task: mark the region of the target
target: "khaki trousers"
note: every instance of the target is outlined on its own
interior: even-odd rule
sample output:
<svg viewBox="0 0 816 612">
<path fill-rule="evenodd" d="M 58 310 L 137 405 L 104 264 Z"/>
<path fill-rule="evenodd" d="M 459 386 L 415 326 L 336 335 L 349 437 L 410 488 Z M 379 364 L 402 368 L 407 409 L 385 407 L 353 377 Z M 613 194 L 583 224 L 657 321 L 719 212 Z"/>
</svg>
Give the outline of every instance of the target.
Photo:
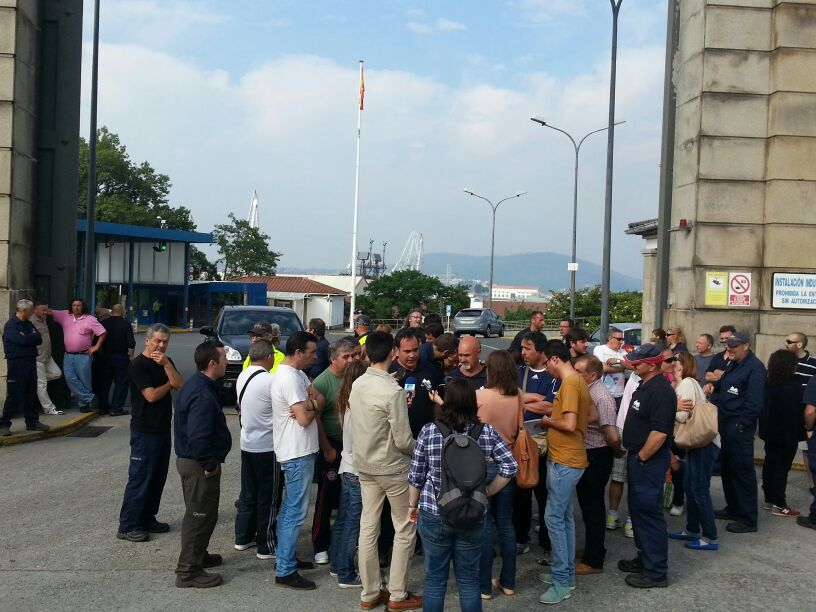
<svg viewBox="0 0 816 612">
<path fill-rule="evenodd" d="M 212 534 L 217 523 L 220 494 L 221 471 L 207 479 L 204 474 L 204 470 L 198 462 L 184 458 L 177 458 L 177 468 L 181 478 L 185 507 L 181 530 L 181 549 L 176 574 L 186 577 L 200 575 L 203 571 L 202 565 Z"/>
<path fill-rule="evenodd" d="M 384 500 L 388 498 L 391 509 L 391 516 L 395 532 L 388 584 L 391 601 L 400 601 L 407 597 L 407 581 L 408 563 L 414 551 L 416 532 L 416 526 L 408 520 L 409 509 L 408 504 L 409 499 L 407 477 L 407 473 L 383 476 L 359 473 L 362 505 L 358 554 L 359 570 L 363 586 L 360 600 L 367 602 L 376 599 L 382 586 L 380 575 L 377 541 L 380 533 L 380 523 Z"/>
</svg>

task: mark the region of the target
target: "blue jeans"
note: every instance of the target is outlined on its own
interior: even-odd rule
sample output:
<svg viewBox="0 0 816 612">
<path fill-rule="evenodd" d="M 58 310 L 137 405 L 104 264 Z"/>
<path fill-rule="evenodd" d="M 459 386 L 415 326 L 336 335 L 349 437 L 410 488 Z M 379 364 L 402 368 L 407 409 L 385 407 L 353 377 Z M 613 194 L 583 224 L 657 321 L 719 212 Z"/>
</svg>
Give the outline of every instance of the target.
<svg viewBox="0 0 816 612">
<path fill-rule="evenodd" d="M 119 532 L 126 533 L 146 528 L 155 522 L 167 476 L 171 451 L 171 435 L 169 431 L 162 434 L 152 434 L 131 430 L 130 435 L 131 450 L 127 484 L 124 492 L 119 521 Z"/>
<path fill-rule="evenodd" d="M 691 534 L 698 534 L 702 532 L 702 536 L 710 541 L 717 541 L 717 533 L 713 505 L 710 492 L 710 481 L 714 465 L 719 449 L 714 443 L 710 444 L 702 448 L 688 450 L 685 462 L 685 482 L 687 514 L 687 520 L 686 531 Z"/>
<path fill-rule="evenodd" d="M 340 475 L 341 481 L 341 490 L 339 507 L 335 523 L 331 533 L 331 545 L 330 549 L 331 569 L 338 577 L 338 582 L 345 583 L 353 581 L 357 575 L 354 558 L 358 543 L 362 505 L 359 478 L 352 473 L 343 473 Z"/>
<path fill-rule="evenodd" d="M 278 519 L 277 532 L 278 543 L 276 553 L 276 577 L 287 577 L 296 571 L 296 553 L 299 531 L 308 513 L 310 487 L 314 474 L 316 455 L 312 454 L 280 463 L 285 479 L 285 492 Z"/>
<path fill-rule="evenodd" d="M 480 554 L 484 532 L 484 520 L 476 526 L 469 529 L 456 529 L 445 524 L 440 517 L 421 510 L 417 529 L 422 539 L 425 580 L 423 592 L 423 612 L 443 612 L 451 558 L 454 562 L 454 570 L 459 591 L 460 611 L 465 612 L 482 612 L 482 602 L 479 589 L 479 574 Z"/>
<path fill-rule="evenodd" d="M 662 501 L 666 473 L 669 468 L 671 454 L 668 448 L 656 452 L 646 463 L 641 463 L 636 452 L 630 451 L 627 459 L 628 475 L 628 505 L 632 521 L 636 546 L 644 568 L 644 575 L 651 580 L 658 581 L 666 580 L 668 568 L 668 536 Z"/>
<path fill-rule="evenodd" d="M 511 480 L 506 486 L 489 499 L 489 508 L 486 518 L 484 535 L 482 541 L 482 547 L 480 567 L 480 586 L 481 592 L 487 594 L 492 592 L 492 572 L 494 551 L 493 544 L 493 531 L 492 527 L 495 522 L 502 564 L 499 579 L 501 586 L 510 589 L 515 589 L 516 569 L 516 537 L 513 521 L 513 516 L 515 492 L 515 480 Z M 498 471 L 496 464 L 491 462 L 488 466 L 487 484 L 491 482 Z"/>
<path fill-rule="evenodd" d="M 87 354 L 72 354 L 66 353 L 64 356 L 63 367 L 63 371 L 66 382 L 70 390 L 76 397 L 81 407 L 90 405 L 94 398 L 92 390 L 92 356 Z"/>
<path fill-rule="evenodd" d="M 575 531 L 573 493 L 585 469 L 566 466 L 547 460 L 547 488 L 548 492 L 545 519 L 552 546 L 552 568 L 553 586 L 568 587 L 575 574 Z"/>
</svg>

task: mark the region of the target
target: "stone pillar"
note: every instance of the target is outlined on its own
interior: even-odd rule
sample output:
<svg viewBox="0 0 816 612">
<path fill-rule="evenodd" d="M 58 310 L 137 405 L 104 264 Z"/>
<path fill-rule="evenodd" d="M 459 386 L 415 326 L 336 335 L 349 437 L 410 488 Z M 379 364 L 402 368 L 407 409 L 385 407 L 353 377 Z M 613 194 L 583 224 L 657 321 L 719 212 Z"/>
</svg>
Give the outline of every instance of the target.
<svg viewBox="0 0 816 612">
<path fill-rule="evenodd" d="M 715 334 L 720 325 L 728 323 L 756 335 L 756 351 L 762 359 L 781 347 L 785 333 L 801 331 L 816 339 L 815 312 L 771 309 L 771 276 L 776 271 L 816 273 L 816 21 L 816 1 L 755 0 L 685 0 L 680 3 L 680 39 L 673 72 L 677 100 L 671 226 L 676 229 L 684 218 L 693 224 L 692 230 L 671 232 L 667 325 L 681 325 L 690 339 L 703 332 Z M 749 307 L 707 306 L 705 288 L 707 271 L 751 272 L 751 303 Z"/>
</svg>

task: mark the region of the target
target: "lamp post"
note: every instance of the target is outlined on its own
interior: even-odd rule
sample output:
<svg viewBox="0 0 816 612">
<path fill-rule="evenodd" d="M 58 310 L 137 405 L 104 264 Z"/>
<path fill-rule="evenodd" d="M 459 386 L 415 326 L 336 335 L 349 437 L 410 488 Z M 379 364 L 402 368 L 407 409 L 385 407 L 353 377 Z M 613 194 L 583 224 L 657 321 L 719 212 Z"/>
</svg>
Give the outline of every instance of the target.
<svg viewBox="0 0 816 612">
<path fill-rule="evenodd" d="M 492 309 L 492 293 L 493 285 L 494 263 L 495 224 L 496 222 L 496 212 L 499 206 L 505 201 L 527 194 L 527 191 L 520 191 L 513 195 L 505 198 L 501 200 L 494 205 L 489 199 L 467 189 L 462 190 L 468 194 L 483 200 L 488 203 L 491 208 L 493 214 L 492 219 L 491 249 L 490 262 L 489 291 L 489 305 Z"/>
<path fill-rule="evenodd" d="M 85 237 L 85 248 L 83 274 L 83 296 L 89 307 L 93 309 L 95 304 L 95 264 L 96 248 L 95 244 L 96 200 L 97 181 L 96 174 L 97 118 L 98 71 L 99 27 L 100 0 L 95 0 L 92 63 L 90 113 L 89 156 Z"/>
<path fill-rule="evenodd" d="M 575 153 L 574 168 L 574 178 L 572 240 L 571 260 L 569 265 L 570 279 L 570 318 L 574 320 L 575 316 L 576 273 L 578 268 L 576 251 L 577 247 L 578 178 L 579 158 L 580 147 L 587 138 L 593 134 L 609 129 L 608 127 L 597 129 L 588 133 L 577 142 L 569 133 L 562 129 L 549 124 L 540 117 L 531 117 L 531 121 L 560 132 L 567 136 L 573 145 Z M 616 125 L 625 123 L 625 119 L 614 124 Z"/>
<path fill-rule="evenodd" d="M 617 40 L 618 28 L 618 17 L 621 6 L 623 0 L 610 0 L 613 18 L 611 53 L 610 84 L 608 124 L 608 135 L 606 177 L 606 185 L 603 240 L 603 258 L 601 292 L 601 305 L 600 338 L 606 337 L 609 328 L 610 290 L 611 256 L 611 231 L 613 168 L 616 73 Z"/>
</svg>

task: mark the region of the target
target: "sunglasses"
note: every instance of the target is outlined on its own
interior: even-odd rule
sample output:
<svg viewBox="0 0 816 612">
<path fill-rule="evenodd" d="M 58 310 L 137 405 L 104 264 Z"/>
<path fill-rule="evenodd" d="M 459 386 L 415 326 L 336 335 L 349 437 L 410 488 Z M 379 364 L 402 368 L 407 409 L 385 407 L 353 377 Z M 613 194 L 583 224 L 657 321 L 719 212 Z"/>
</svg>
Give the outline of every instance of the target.
<svg viewBox="0 0 816 612">
<path fill-rule="evenodd" d="M 672 333 L 668 333 L 667 332 L 666 337 L 669 337 L 676 336 L 676 334 Z"/>
<path fill-rule="evenodd" d="M 785 342 L 788 345 L 796 344 L 801 342 L 802 341 L 796 340 L 792 340 L 786 339 Z"/>
<path fill-rule="evenodd" d="M 664 360 L 665 363 L 669 363 L 670 364 L 679 361 L 679 356 L 677 355 L 673 355 L 673 356 L 669 358 Z"/>
<path fill-rule="evenodd" d="M 612 337 L 611 339 L 618 341 L 622 341 L 625 339 L 622 337 Z"/>
</svg>

